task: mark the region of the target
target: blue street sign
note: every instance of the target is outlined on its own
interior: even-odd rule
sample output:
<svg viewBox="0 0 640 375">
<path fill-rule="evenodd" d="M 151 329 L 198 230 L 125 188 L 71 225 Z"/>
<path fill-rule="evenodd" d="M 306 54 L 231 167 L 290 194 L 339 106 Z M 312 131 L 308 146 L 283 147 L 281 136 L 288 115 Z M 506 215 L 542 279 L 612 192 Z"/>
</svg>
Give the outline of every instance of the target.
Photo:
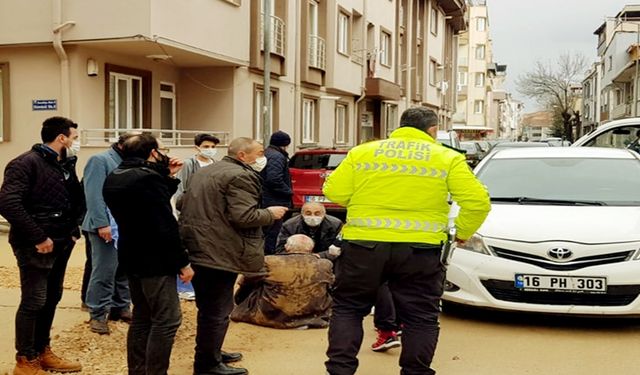
<svg viewBox="0 0 640 375">
<path fill-rule="evenodd" d="M 35 100 L 36 99 L 32 100 L 32 111 L 53 110 L 57 110 L 57 99 Z"/>
</svg>

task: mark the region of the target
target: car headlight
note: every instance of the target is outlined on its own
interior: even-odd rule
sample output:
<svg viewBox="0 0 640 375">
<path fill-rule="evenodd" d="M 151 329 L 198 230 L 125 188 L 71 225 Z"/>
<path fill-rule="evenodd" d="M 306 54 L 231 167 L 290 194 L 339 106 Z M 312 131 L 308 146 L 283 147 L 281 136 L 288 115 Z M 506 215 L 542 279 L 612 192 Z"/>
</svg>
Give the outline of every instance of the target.
<svg viewBox="0 0 640 375">
<path fill-rule="evenodd" d="M 481 235 L 474 234 L 474 235 L 462 244 L 458 244 L 457 247 L 463 249 L 476 252 L 487 255 L 492 255 L 492 254 L 486 245 Z"/>
</svg>

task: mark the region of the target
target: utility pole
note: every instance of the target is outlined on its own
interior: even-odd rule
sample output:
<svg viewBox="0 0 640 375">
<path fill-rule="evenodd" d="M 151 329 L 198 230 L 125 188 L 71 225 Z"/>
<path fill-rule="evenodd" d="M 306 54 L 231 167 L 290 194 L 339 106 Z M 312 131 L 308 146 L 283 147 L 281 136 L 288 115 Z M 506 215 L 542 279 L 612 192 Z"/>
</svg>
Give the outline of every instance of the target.
<svg viewBox="0 0 640 375">
<path fill-rule="evenodd" d="M 271 64 L 271 39 L 272 35 L 271 4 L 272 0 L 262 0 L 263 6 L 263 41 L 264 59 L 263 108 L 263 145 L 267 148 L 270 138 L 272 132 L 271 127 L 271 97 L 270 86 Z"/>
</svg>

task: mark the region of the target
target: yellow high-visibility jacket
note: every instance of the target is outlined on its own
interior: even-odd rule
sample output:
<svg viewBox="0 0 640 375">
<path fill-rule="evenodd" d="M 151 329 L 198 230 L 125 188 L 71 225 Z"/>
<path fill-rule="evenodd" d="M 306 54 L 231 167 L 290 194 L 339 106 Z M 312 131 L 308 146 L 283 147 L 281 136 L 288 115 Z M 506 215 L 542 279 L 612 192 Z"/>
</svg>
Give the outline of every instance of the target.
<svg viewBox="0 0 640 375">
<path fill-rule="evenodd" d="M 343 229 L 343 238 L 349 240 L 366 240 L 384 242 L 411 242 L 431 244 L 439 244 L 447 239 L 446 230 L 449 212 L 448 193 L 461 208 L 456 223 L 458 239 L 466 240 L 480 227 L 490 210 L 490 199 L 486 188 L 475 176 L 466 163 L 464 155 L 441 145 L 425 132 L 411 127 L 401 127 L 393 132 L 388 139 L 363 144 L 353 148 L 339 166 L 327 179 L 323 188 L 324 195 L 330 200 L 347 208 L 347 222 Z"/>
</svg>

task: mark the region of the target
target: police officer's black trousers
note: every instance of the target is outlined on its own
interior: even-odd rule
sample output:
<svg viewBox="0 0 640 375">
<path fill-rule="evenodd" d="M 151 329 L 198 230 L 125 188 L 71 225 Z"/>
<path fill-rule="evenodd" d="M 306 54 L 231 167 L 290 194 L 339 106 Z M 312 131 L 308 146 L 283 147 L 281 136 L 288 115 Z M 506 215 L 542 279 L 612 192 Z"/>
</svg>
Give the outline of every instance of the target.
<svg viewBox="0 0 640 375">
<path fill-rule="evenodd" d="M 375 302 L 379 286 L 387 281 L 392 294 L 399 321 L 403 322 L 402 350 L 399 363 L 402 375 L 430 375 L 436 373 L 430 367 L 438 339 L 439 329 L 438 317 L 440 311 L 439 302 L 443 291 L 444 269 L 440 261 L 441 247 L 434 245 L 403 243 L 390 243 L 366 241 L 344 241 L 341 255 L 337 260 L 335 266 L 336 281 L 333 293 L 334 304 L 330 324 L 326 368 L 330 375 L 354 375 L 358 366 L 357 354 L 363 339 L 362 320 L 370 311 Z"/>
</svg>

